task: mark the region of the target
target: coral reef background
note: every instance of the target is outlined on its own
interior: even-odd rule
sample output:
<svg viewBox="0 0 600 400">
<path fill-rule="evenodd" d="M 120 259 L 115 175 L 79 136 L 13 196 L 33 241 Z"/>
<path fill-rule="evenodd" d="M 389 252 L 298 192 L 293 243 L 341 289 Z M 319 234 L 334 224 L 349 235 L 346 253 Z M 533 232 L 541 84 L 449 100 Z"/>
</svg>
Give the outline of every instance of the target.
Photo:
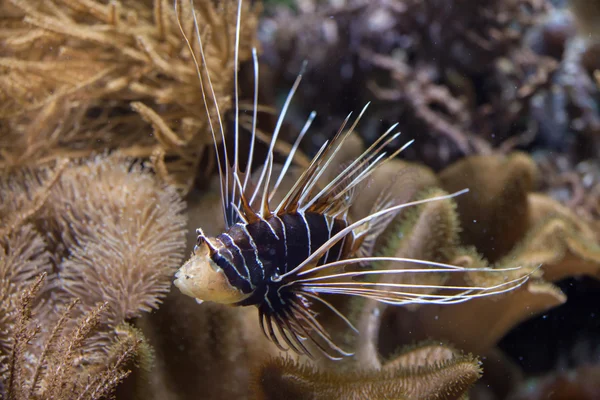
<svg viewBox="0 0 600 400">
<path fill-rule="evenodd" d="M 233 120 L 232 111 L 236 0 L 193 2 L 214 92 L 203 98 L 194 60 L 201 60 L 200 43 L 183 39 L 195 36 L 192 4 L 157 0 L 0 0 L 0 399 L 8 399 L 256 399 L 600 399 L 600 289 L 600 2 L 593 0 L 374 0 L 300 0 L 244 2 L 240 51 L 241 121 L 244 132 L 251 126 L 253 87 L 251 48 L 257 47 L 260 58 L 258 132 L 264 149 L 282 102 L 305 59 L 308 66 L 281 133 L 292 144 L 312 109 L 318 115 L 293 164 L 302 168 L 349 113 L 373 101 L 358 129 L 339 154 L 339 165 L 352 160 L 396 121 L 402 140 L 390 144 L 390 151 L 415 138 L 400 158 L 379 169 L 350 212 L 357 219 L 368 212 L 377 195 L 392 182 L 394 197 L 409 202 L 469 187 L 469 195 L 428 204 L 401 213 L 377 241 L 377 254 L 418 258 L 476 268 L 523 267 L 513 274 L 533 274 L 517 291 L 456 305 L 392 307 L 369 301 L 335 299 L 362 332 L 354 338 L 333 321 L 324 321 L 357 355 L 345 361 L 310 360 L 283 353 L 261 335 L 255 309 L 196 303 L 172 288 L 172 276 L 194 245 L 197 226 L 211 236 L 223 230 L 214 152 L 205 103 L 214 119 L 219 112 L 228 134 Z M 500 278 L 475 270 L 456 279 L 434 276 L 429 283 L 408 274 L 401 283 L 473 284 L 518 278 L 508 272 Z M 291 148 L 283 143 L 277 149 L 280 162 Z"/>
</svg>

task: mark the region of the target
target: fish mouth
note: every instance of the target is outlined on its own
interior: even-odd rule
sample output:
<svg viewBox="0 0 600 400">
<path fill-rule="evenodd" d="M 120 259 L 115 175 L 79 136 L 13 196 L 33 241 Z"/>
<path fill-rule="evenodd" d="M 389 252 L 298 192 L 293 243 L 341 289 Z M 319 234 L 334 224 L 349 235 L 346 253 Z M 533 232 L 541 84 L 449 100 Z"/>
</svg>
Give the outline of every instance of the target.
<svg viewBox="0 0 600 400">
<path fill-rule="evenodd" d="M 175 279 L 175 281 L 181 278 L 181 269 L 178 269 L 174 275 Z"/>
<path fill-rule="evenodd" d="M 191 297 L 195 297 L 190 289 L 191 289 L 187 281 L 190 279 L 190 275 L 185 274 L 185 273 L 182 266 L 175 274 L 175 279 L 172 283 L 184 294 Z"/>
<path fill-rule="evenodd" d="M 182 283 L 184 279 L 185 274 L 183 272 L 181 267 L 180 269 L 178 269 L 174 275 L 175 279 L 173 282 L 176 287 L 177 285 L 178 289 Z"/>
</svg>

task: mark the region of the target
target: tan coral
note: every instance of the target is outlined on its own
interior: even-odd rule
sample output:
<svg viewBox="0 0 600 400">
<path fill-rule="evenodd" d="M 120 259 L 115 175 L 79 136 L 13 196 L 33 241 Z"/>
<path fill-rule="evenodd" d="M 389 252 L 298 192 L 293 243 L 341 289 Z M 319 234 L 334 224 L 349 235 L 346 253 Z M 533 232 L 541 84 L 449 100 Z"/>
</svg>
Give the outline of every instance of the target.
<svg viewBox="0 0 600 400">
<path fill-rule="evenodd" d="M 99 150 L 118 148 L 126 155 L 153 159 L 156 170 L 168 181 L 187 191 L 192 185 L 202 159 L 208 167 L 214 161 L 204 102 L 192 56 L 182 36 L 172 4 L 164 0 L 129 2 L 112 1 L 107 4 L 88 0 L 52 1 L 33 1 L 11 0 L 1 22 L 7 27 L 0 38 L 5 57 L 0 59 L 0 118 L 2 122 L 0 145 L 0 167 L 46 162 L 58 156 L 81 157 Z M 197 2 L 198 19 L 214 94 L 222 114 L 231 108 L 233 57 L 236 1 L 227 0 L 217 7 L 211 2 Z M 247 3 L 243 10 L 241 35 L 245 38 L 240 48 L 240 61 L 249 58 L 257 21 L 255 12 Z M 192 11 L 188 1 L 181 1 L 180 16 L 184 30 L 190 39 L 194 36 Z M 197 40 L 191 39 L 196 58 L 200 59 Z M 207 101 L 214 118 L 215 107 L 210 95 Z"/>
<path fill-rule="evenodd" d="M 30 225 L 25 225 L 20 229 L 7 236 L 0 238 L 0 302 L 2 306 L 0 310 L 0 365 L 2 361 L 2 353 L 6 354 L 12 342 L 10 335 L 11 328 L 15 325 L 18 316 L 17 305 L 20 294 L 30 285 L 39 274 L 51 272 L 50 255 L 47 251 L 43 237 Z"/>
<path fill-rule="evenodd" d="M 533 258 L 529 263 L 544 262 L 544 279 L 554 282 L 570 276 L 586 275 L 600 277 L 600 247 L 597 234 L 585 222 L 566 207 L 544 195 L 532 193 L 528 198 L 529 206 L 531 210 L 529 223 L 535 233 L 525 238 L 518 252 Z"/>
<path fill-rule="evenodd" d="M 278 399 L 284 396 L 289 399 L 366 399 L 425 400 L 442 399 L 447 400 L 463 398 L 467 390 L 480 376 L 481 372 L 478 360 L 470 356 L 466 356 L 446 346 L 427 343 L 406 350 L 378 371 L 360 368 L 343 372 L 332 369 L 325 372 L 307 364 L 301 365 L 289 359 L 273 359 L 263 365 L 255 378 L 256 398 L 261 400 Z"/>
<path fill-rule="evenodd" d="M 181 262 L 184 239 L 185 218 L 182 213 L 184 205 L 175 189 L 162 183 L 143 166 L 114 154 L 57 166 L 52 170 L 24 170 L 0 177 L 3 201 L 0 220 L 10 228 L 0 240 L 0 296 L 3 302 L 0 317 L 0 387 L 7 392 L 8 398 L 70 398 L 95 399 L 108 394 L 128 373 L 130 357 L 139 351 L 147 353 L 137 332 L 122 326 L 124 322 L 156 307 L 168 289 L 173 268 Z M 39 280 L 31 290 L 27 289 L 41 273 L 46 274 L 48 283 L 42 292 Z"/>
<path fill-rule="evenodd" d="M 251 373 L 258 365 L 269 357 L 279 355 L 280 351 L 265 337 L 259 327 L 256 309 L 252 307 L 240 307 L 236 308 L 207 302 L 199 305 L 192 299 L 184 296 L 176 290 L 170 294 L 157 312 L 143 317 L 138 324 L 156 351 L 155 363 L 148 375 L 133 375 L 136 382 L 124 398 L 131 398 L 136 394 L 146 399 L 166 400 L 188 398 L 194 398 L 201 392 L 203 399 L 215 399 L 248 398 Z"/>
<path fill-rule="evenodd" d="M 527 220 L 529 210 L 527 206 L 527 193 L 531 191 L 535 182 L 536 168 L 532 160 L 524 154 L 516 153 L 507 157 L 477 156 L 469 157 L 453 164 L 439 174 L 442 189 L 451 192 L 469 187 L 469 193 L 455 199 L 462 226 L 461 241 L 463 245 L 472 245 L 489 260 L 493 262 L 512 248 L 528 229 Z"/>
<path fill-rule="evenodd" d="M 58 398 L 68 400 L 98 400 L 112 394 L 117 386 L 130 374 L 130 369 L 137 360 L 145 364 L 144 358 L 150 357 L 147 346 L 143 345 L 144 340 L 140 333 L 126 326 L 120 330 L 120 334 L 104 349 L 89 351 L 85 342 L 100 322 L 100 315 L 106 308 L 106 304 L 101 304 L 78 319 L 72 316 L 76 300 L 67 305 L 51 302 L 35 312 L 34 307 L 45 276 L 43 273 L 22 294 L 18 305 L 17 320 L 13 328 L 9 331 L 13 338 L 10 350 L 2 365 L 0 376 L 0 397 L 10 399 L 32 399 Z M 46 313 L 58 313 L 62 315 L 49 327 L 41 326 L 49 322 Z"/>
<path fill-rule="evenodd" d="M 450 342 L 463 349 L 479 354 L 484 353 L 494 346 L 508 331 L 522 322 L 534 316 L 542 313 L 565 302 L 567 297 L 555 286 L 546 282 L 533 281 L 520 288 L 497 299 L 491 298 L 478 299 L 455 305 L 447 306 L 430 305 L 421 307 L 416 313 L 408 310 L 389 310 L 388 318 L 384 319 L 384 324 L 394 323 L 394 331 L 405 332 L 405 340 L 413 340 L 424 337 L 439 338 Z"/>
<path fill-rule="evenodd" d="M 60 265 L 61 285 L 67 293 L 82 299 L 84 305 L 91 306 L 99 302 L 108 301 L 110 305 L 110 320 L 114 325 L 157 307 L 160 301 L 169 289 L 171 275 L 183 256 L 185 218 L 182 213 L 185 206 L 174 189 L 158 182 L 145 167 L 120 160 L 118 154 L 108 157 L 98 157 L 68 168 L 52 190 L 47 204 L 40 217 L 52 221 L 58 231 L 53 233 L 55 245 L 65 246 L 68 251 Z"/>
<path fill-rule="evenodd" d="M 462 229 L 462 242 L 477 246 L 470 248 L 456 247 L 454 254 L 448 253 L 444 262 L 474 268 L 489 267 L 488 261 L 479 254 L 483 254 L 495 261 L 494 268 L 500 269 L 498 273 L 474 272 L 452 277 L 446 284 L 492 285 L 532 273 L 529 281 L 516 290 L 500 295 L 475 299 L 456 305 L 424 305 L 415 310 L 404 308 L 378 307 L 376 312 L 383 313 L 381 325 L 386 327 L 384 332 L 376 332 L 379 350 L 386 354 L 393 352 L 393 346 L 398 344 L 397 335 L 402 334 L 402 343 L 431 337 L 448 340 L 467 350 L 480 353 L 488 350 L 513 327 L 525 320 L 565 302 L 566 298 L 559 289 L 549 283 L 568 276 L 587 275 L 598 276 L 600 265 L 600 248 L 594 233 L 583 221 L 557 202 L 543 195 L 531 193 L 535 167 L 526 156 L 519 154 L 507 157 L 471 157 L 440 173 L 440 179 L 445 190 L 456 190 L 468 183 L 470 190 L 468 194 L 456 198 L 458 215 Z M 408 243 L 415 240 L 407 254 L 400 245 L 387 249 L 397 256 L 412 255 L 420 249 L 419 257 L 434 260 L 434 253 L 426 249 L 439 248 L 445 243 L 458 242 L 452 235 L 431 243 L 410 234 L 402 240 Z M 440 231 L 439 223 L 445 226 L 443 214 L 438 214 L 438 222 L 429 225 L 432 233 Z M 417 226 L 420 221 L 436 221 L 419 213 L 410 226 Z M 373 307 L 367 306 L 361 320 L 372 318 Z M 421 235 L 424 239 L 441 236 L 431 235 Z"/>
<path fill-rule="evenodd" d="M 361 192 L 357 197 L 351 210 L 351 214 L 355 220 L 364 217 L 370 212 L 378 197 L 382 193 L 389 189 L 394 199 L 399 202 L 408 201 L 425 189 L 439 185 L 437 177 L 430 169 L 419 164 L 394 159 L 376 169 Z M 354 150 L 353 154 L 360 155 L 360 151 Z"/>
</svg>

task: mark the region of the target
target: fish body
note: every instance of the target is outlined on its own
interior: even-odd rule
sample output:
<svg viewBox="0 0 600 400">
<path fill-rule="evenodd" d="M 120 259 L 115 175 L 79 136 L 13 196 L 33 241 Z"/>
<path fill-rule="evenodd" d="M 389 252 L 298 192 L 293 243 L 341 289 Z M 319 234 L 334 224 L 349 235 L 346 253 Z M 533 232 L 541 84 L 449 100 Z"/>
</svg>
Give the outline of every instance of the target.
<svg viewBox="0 0 600 400">
<path fill-rule="evenodd" d="M 201 32 L 194 14 L 195 39 L 190 40 L 181 24 L 181 31 L 193 55 L 214 141 L 220 175 L 222 208 L 226 227 L 225 232 L 210 238 L 199 227 L 197 244 L 191 257 L 176 274 L 175 285 L 185 294 L 201 301 L 209 301 L 236 306 L 256 306 L 263 333 L 281 349 L 311 356 L 315 348 L 331 360 L 353 355 L 337 345 L 320 321 L 315 306 L 342 320 L 350 330 L 358 332 L 349 320 L 326 299 L 331 295 L 366 298 L 394 305 L 419 304 L 451 304 L 514 290 L 528 280 L 526 276 L 488 287 L 424 285 L 380 282 L 382 276 L 400 277 L 406 273 L 414 274 L 465 273 L 469 268 L 415 259 L 373 256 L 374 241 L 401 210 L 412 206 L 445 199 L 464 194 L 467 190 L 441 196 L 400 204 L 390 196 L 391 190 L 381 193 L 368 216 L 351 222 L 348 212 L 360 190 L 375 170 L 398 155 L 410 142 L 391 153 L 386 153 L 386 147 L 400 136 L 393 125 L 359 156 L 324 183 L 320 182 L 326 170 L 336 166 L 334 160 L 349 135 L 353 132 L 367 108 L 368 103 L 351 124 L 349 115 L 331 140 L 325 143 L 279 202 L 274 201 L 301 141 L 317 114 L 311 113 L 293 145 L 279 174 L 273 174 L 274 148 L 287 110 L 302 77 L 302 69 L 290 91 L 277 121 L 265 159 L 259 171 L 252 171 L 258 104 L 258 54 L 253 50 L 254 72 L 254 95 L 251 139 L 246 170 L 242 172 L 239 163 L 239 136 L 238 55 L 242 4 L 239 0 L 236 30 L 234 85 L 234 143 L 233 160 L 229 159 L 224 129 L 206 63 Z M 218 119 L 213 119 L 209 105 L 212 100 Z M 179 22 L 180 8 L 177 0 L 175 6 Z M 478 271 L 503 272 L 496 269 L 478 269 Z M 381 260 L 372 268 L 364 267 Z M 216 143 L 223 142 L 222 150 Z"/>
<path fill-rule="evenodd" d="M 252 293 L 251 297 L 239 303 L 239 305 L 257 305 L 265 301 L 274 307 L 280 302 L 275 293 L 286 281 L 278 278 L 299 265 L 328 240 L 349 225 L 345 219 L 333 218 L 315 212 L 303 213 L 297 212 L 271 216 L 267 219 L 248 224 L 237 223 L 230 227 L 228 231 L 217 236 L 216 241 L 219 245 L 211 257 L 215 264 L 222 268 L 231 284 L 245 294 Z M 356 240 L 353 231 L 338 242 L 322 257 L 315 264 L 322 265 L 327 262 L 337 261 L 348 257 Z M 274 297 L 266 299 L 267 293 Z"/>
</svg>

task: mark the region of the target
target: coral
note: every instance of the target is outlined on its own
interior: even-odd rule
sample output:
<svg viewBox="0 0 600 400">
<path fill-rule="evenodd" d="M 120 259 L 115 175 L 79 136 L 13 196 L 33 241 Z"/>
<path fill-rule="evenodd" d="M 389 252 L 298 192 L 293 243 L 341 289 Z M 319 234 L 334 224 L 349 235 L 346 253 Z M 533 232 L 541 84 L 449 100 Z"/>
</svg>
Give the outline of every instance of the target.
<svg viewBox="0 0 600 400">
<path fill-rule="evenodd" d="M 0 296 L 2 303 L 0 314 L 0 377 L 7 399 L 65 398 L 101 398 L 113 391 L 136 364 L 148 370 L 151 354 L 140 332 L 123 324 L 157 307 L 169 288 L 171 274 L 183 257 L 185 218 L 183 214 L 184 205 L 175 189 L 164 184 L 144 166 L 116 154 L 67 163 L 59 161 L 54 168 L 26 169 L 0 175 L 0 192 L 3 200 L 0 212 L 3 234 L 0 240 Z M 44 289 L 41 284 L 40 274 L 47 277 Z"/>
<path fill-rule="evenodd" d="M 589 1 L 581 0 L 570 0 L 571 9 L 576 17 L 579 27 L 584 35 L 587 34 L 596 38 L 598 38 L 600 33 L 598 30 L 598 22 L 600 19 L 600 2 L 593 0 Z"/>
<path fill-rule="evenodd" d="M 507 398 L 510 400 L 565 400 L 569 399 L 590 400 L 600 397 L 600 386 L 599 382 L 600 367 L 596 364 L 583 365 L 573 370 L 569 370 L 555 373 L 535 379 L 528 383 L 527 388 L 521 388 Z"/>
<path fill-rule="evenodd" d="M 203 98 L 198 86 L 198 77 L 192 56 L 183 40 L 173 6 L 164 0 L 146 1 L 99 2 L 86 0 L 64 1 L 27 1 L 15 0 L 3 5 L 1 46 L 4 54 L 0 61 L 0 137 L 0 166 L 40 164 L 59 156 L 80 157 L 102 150 L 119 148 L 122 154 L 152 160 L 156 170 L 166 180 L 186 191 L 192 187 L 202 159 L 211 171 L 212 139 L 208 127 Z M 198 22 L 205 38 L 204 46 L 215 97 L 222 113 L 231 107 L 234 24 L 236 1 L 225 1 L 218 8 L 211 1 L 198 4 Z M 256 12 L 247 5 L 243 11 L 242 35 L 245 39 L 240 50 L 240 61 L 249 58 L 256 24 Z M 192 12 L 188 2 L 183 2 L 179 16 L 188 35 L 193 33 Z M 198 43 L 194 42 L 194 52 L 199 52 Z M 209 97 L 210 110 L 215 107 Z"/>
<path fill-rule="evenodd" d="M 547 89 L 541 91 L 532 98 L 533 114 L 534 121 L 539 125 L 541 139 L 549 142 L 550 149 L 565 152 L 564 148 L 568 146 L 572 150 L 566 154 L 572 157 L 574 153 L 579 158 L 594 158 L 600 148 L 597 138 L 600 130 L 600 120 L 598 100 L 599 89 L 593 79 L 593 71 L 600 67 L 597 62 L 597 46 L 578 35 L 567 40 L 561 62 Z M 591 66 L 586 66 L 586 59 L 594 60 Z M 574 138 L 569 138 L 569 132 L 577 134 Z"/>
<path fill-rule="evenodd" d="M 143 316 L 136 324 L 143 331 L 149 342 L 155 349 L 155 363 L 147 374 L 135 373 L 132 377 L 136 382 L 123 391 L 123 398 L 132 398 L 136 395 L 146 399 L 176 399 L 197 398 L 198 393 L 202 393 L 202 399 L 217 399 L 248 398 L 252 395 L 249 388 L 252 371 L 265 359 L 280 354 L 279 350 L 264 337 L 259 328 L 255 308 L 235 308 L 209 303 L 199 305 L 193 300 L 173 291 L 156 313 Z"/>
<path fill-rule="evenodd" d="M 45 251 L 45 244 L 43 239 L 31 225 L 26 225 L 21 229 L 2 238 L 0 250 L 0 298 L 2 305 L 0 312 L 0 326 L 4 327 L 0 332 L 0 349 L 4 355 L 10 346 L 9 332 L 6 327 L 14 325 L 17 317 L 16 313 L 18 296 L 33 280 L 39 273 L 47 273 L 51 272 L 50 261 L 50 254 Z"/>
<path fill-rule="evenodd" d="M 50 250 L 54 273 L 62 290 L 81 299 L 84 306 L 93 306 L 98 302 L 106 301 L 110 304 L 109 319 L 114 325 L 155 308 L 170 286 L 170 276 L 182 257 L 185 220 L 182 214 L 184 204 L 174 189 L 158 182 L 148 169 L 132 161 L 120 160 L 122 156 L 115 154 L 72 163 L 66 168 L 61 163 L 48 180 L 39 172 L 22 172 L 2 182 L 3 192 L 12 198 L 6 198 L 4 213 L 9 222 L 24 213 L 36 228 L 32 235 L 39 235 L 44 231 L 43 240 L 31 240 L 29 244 Z M 18 217 L 12 226 L 27 221 L 22 217 Z M 15 263 L 19 253 L 5 260 Z M 96 284 L 99 282 L 114 282 L 116 286 Z M 25 225 L 20 234 L 27 234 L 29 225 Z M 38 267 L 31 268 L 38 273 L 43 272 Z M 16 245 L 6 245 L 12 249 L 19 249 Z"/>
<path fill-rule="evenodd" d="M 303 105 L 307 104 L 328 117 L 321 130 L 328 131 L 343 119 L 348 109 L 357 109 L 375 98 L 361 133 L 367 142 L 374 141 L 380 132 L 399 120 L 399 130 L 417 141 L 405 154 L 406 158 L 420 161 L 437 170 L 468 154 L 508 153 L 515 148 L 533 148 L 562 153 L 575 158 L 592 158 L 599 152 L 598 129 L 599 112 L 598 89 L 593 77 L 598 72 L 598 39 L 589 35 L 596 17 L 596 2 L 573 2 L 576 18 L 567 9 L 552 5 L 549 1 L 527 0 L 505 1 L 453 1 L 447 2 L 402 0 L 369 2 L 358 0 L 320 2 L 302 1 L 296 12 L 275 6 L 261 25 L 265 59 L 273 69 L 273 80 L 289 79 L 296 74 L 302 59 L 309 59 L 309 67 L 299 94 Z M 333 82 L 326 92 L 321 88 L 322 81 Z M 345 100 L 340 102 L 332 98 L 330 92 Z M 587 30 L 577 30 L 578 25 L 588 26 Z"/>
<path fill-rule="evenodd" d="M 596 234 L 600 234 L 600 164 L 598 160 L 592 159 L 581 161 L 576 164 L 566 156 L 553 157 L 549 154 L 538 154 L 536 160 L 541 172 L 541 190 L 560 202 L 584 220 L 595 230 Z"/>
<path fill-rule="evenodd" d="M 277 399 L 283 396 L 290 399 L 388 399 L 406 400 L 411 399 L 460 399 L 481 374 L 478 360 L 472 357 L 458 354 L 450 348 L 439 345 L 435 346 L 428 344 L 409 349 L 378 371 L 322 372 L 313 366 L 300 364 L 289 359 L 273 359 L 261 366 L 254 383 L 257 388 L 257 399 Z"/>
<path fill-rule="evenodd" d="M 185 217 L 181 214 L 185 206 L 173 188 L 162 185 L 142 165 L 118 162 L 118 155 L 107 157 L 97 157 L 80 165 L 75 165 L 65 171 L 51 192 L 45 212 L 41 216 L 54 222 L 60 234 L 56 239 L 68 249 L 68 255 L 62 262 L 59 269 L 61 288 L 71 295 L 83 299 L 86 305 L 92 305 L 103 300 L 110 304 L 110 320 L 113 325 L 138 316 L 143 312 L 157 308 L 160 298 L 168 292 L 173 271 L 183 256 Z M 97 285 L 98 282 L 119 282 L 116 286 Z"/>
<path fill-rule="evenodd" d="M 368 117 L 368 126 L 360 132 L 369 141 L 375 140 L 379 131 L 398 121 L 400 131 L 419 140 L 404 154 L 411 159 L 418 159 L 437 169 L 446 166 L 464 154 L 488 154 L 496 147 L 501 153 L 530 142 L 538 132 L 528 119 L 532 112 L 534 96 L 548 87 L 559 62 L 551 56 L 534 52 L 527 35 L 550 11 L 549 2 L 533 0 L 503 1 L 455 1 L 447 2 L 402 0 L 369 2 L 358 0 L 340 2 L 303 1 L 296 14 L 282 7 L 271 9 L 271 15 L 261 24 L 265 58 L 273 68 L 275 81 L 292 76 L 298 68 L 299 60 L 308 59 L 309 65 L 303 86 L 298 93 L 304 103 L 329 116 L 325 130 L 343 118 L 347 109 L 359 108 L 368 101 L 376 98 Z M 324 92 L 319 86 L 324 80 L 336 86 Z M 328 93 L 345 98 L 343 102 L 334 101 Z"/>
<path fill-rule="evenodd" d="M 462 224 L 461 241 L 464 245 L 473 246 L 487 259 L 494 262 L 503 254 L 512 249 L 528 229 L 527 222 L 528 215 L 527 196 L 533 189 L 536 177 L 536 166 L 527 155 L 517 153 L 506 157 L 496 157 L 478 156 L 470 157 L 454 164 L 443 171 L 439 175 L 441 187 L 450 192 L 462 189 L 467 186 L 470 194 L 456 198 L 457 208 Z M 494 179 L 489 178 L 493 175 Z"/>
<path fill-rule="evenodd" d="M 118 384 L 131 372 L 129 368 L 136 357 L 148 357 L 144 353 L 142 344 L 143 340 L 137 332 L 126 327 L 106 350 L 106 354 L 91 354 L 84 349 L 86 339 L 99 323 L 101 314 L 106 307 L 105 303 L 85 314 L 77 321 L 73 319 L 71 313 L 76 301 L 64 306 L 54 304 L 44 312 L 63 312 L 51 329 L 42 328 L 40 319 L 45 317 L 33 312 L 34 301 L 40 289 L 45 275 L 41 275 L 28 289 L 23 290 L 17 309 L 18 313 L 14 329 L 10 332 L 13 338 L 11 347 L 5 362 L 6 369 L 1 376 L 3 384 L 0 388 L 2 398 L 18 400 L 25 399 L 87 399 L 94 400 L 104 398 L 112 393 Z"/>
<path fill-rule="evenodd" d="M 569 210 L 547 196 L 531 192 L 536 174 L 535 166 L 529 158 L 519 153 L 505 157 L 470 157 L 453 165 L 439 174 L 440 186 L 451 192 L 469 183 L 470 192 L 466 195 L 456 198 L 456 210 L 451 205 L 431 204 L 416 214 L 400 216 L 399 223 L 383 236 L 389 237 L 387 246 L 380 248 L 386 254 L 436 260 L 474 268 L 488 267 L 507 268 L 521 267 L 520 272 L 508 270 L 501 274 L 500 282 L 515 273 L 523 273 L 541 265 L 540 274 L 517 290 L 491 298 L 482 298 L 455 305 L 433 306 L 421 306 L 416 310 L 375 306 L 365 306 L 363 319 L 370 320 L 374 309 L 383 316 L 382 326 L 395 326 L 388 332 L 373 332 L 382 342 L 383 353 L 392 351 L 397 344 L 395 332 L 403 332 L 403 342 L 431 337 L 450 341 L 464 349 L 480 354 L 488 350 L 513 327 L 531 316 L 545 311 L 566 301 L 564 294 L 551 283 L 569 276 L 589 275 L 598 277 L 600 270 L 600 248 L 596 236 L 589 226 Z M 499 276 L 474 272 L 455 278 L 446 283 L 460 285 L 468 282 L 474 285 L 496 283 Z"/>
<path fill-rule="evenodd" d="M 4 175 L 0 176 L 0 220 L 2 224 L 0 231 L 0 298 L 2 305 L 0 312 L 0 362 L 4 359 L 11 345 L 10 329 L 16 322 L 18 316 L 17 305 L 22 292 L 30 285 L 39 274 L 52 272 L 51 259 L 51 253 L 47 251 L 45 238 L 28 219 L 34 216 L 44 204 L 49 194 L 49 190 L 57 180 L 66 164 L 63 163 L 53 171 L 46 170 L 33 174 L 23 171 L 19 174 L 8 177 Z"/>
<path fill-rule="evenodd" d="M 331 297 L 331 302 L 352 319 L 361 334 L 355 337 L 337 321 L 322 321 L 356 356 L 340 362 L 286 357 L 262 335 L 255 309 L 201 304 L 170 290 L 171 274 L 195 243 L 194 229 L 202 225 L 210 235 L 223 230 L 218 189 L 209 183 L 216 162 L 204 103 L 215 120 L 217 102 L 227 136 L 231 123 L 236 0 L 194 1 L 214 94 L 203 99 L 193 58 L 199 58 L 199 45 L 194 36 L 190 2 L 181 0 L 179 10 L 164 0 L 34 0 L 0 1 L 0 376 L 1 399 L 81 398 L 208 399 L 332 398 L 463 399 L 482 374 L 487 395 L 505 396 L 512 387 L 530 383 L 534 393 L 521 386 L 511 396 L 595 397 L 595 364 L 523 382 L 523 372 L 495 346 L 500 339 L 528 319 L 574 299 L 562 280 L 580 276 L 598 278 L 600 270 L 600 139 L 600 72 L 596 1 L 570 1 L 570 11 L 540 0 L 434 1 L 394 0 L 298 1 L 294 9 L 269 6 L 260 26 L 264 49 L 259 90 L 275 99 L 288 88 L 306 58 L 310 63 L 280 136 L 293 142 L 295 129 L 312 106 L 320 113 L 302 147 L 312 155 L 347 114 L 375 98 L 358 129 L 367 145 L 396 120 L 402 135 L 389 150 L 411 138 L 418 139 L 404 154 L 411 162 L 392 160 L 377 171 L 350 211 L 354 220 L 366 214 L 380 193 L 390 188 L 396 201 L 405 202 L 469 188 L 468 194 L 402 211 L 378 241 L 376 252 L 470 266 L 474 270 L 451 277 L 404 275 L 404 283 L 457 285 L 499 284 L 528 274 L 529 280 L 514 292 L 453 305 L 393 307 L 370 301 Z M 261 7 L 244 0 L 240 61 L 249 59 Z M 365 145 L 354 136 L 333 163 L 341 165 L 356 158 Z M 260 106 L 258 140 L 267 141 L 273 111 L 269 104 Z M 254 85 L 251 72 L 242 65 L 239 84 L 243 95 Z M 191 53 L 181 35 L 177 16 L 193 45 Z M 246 129 L 250 123 L 242 101 L 241 127 Z M 309 159 L 299 152 L 295 162 L 305 166 Z M 541 346 L 521 337 L 522 348 Z M 283 144 L 276 149 L 284 156 L 292 146 Z M 188 194 L 189 208 L 180 200 L 180 193 Z M 579 290 L 581 282 L 572 278 L 568 284 Z"/>
</svg>

